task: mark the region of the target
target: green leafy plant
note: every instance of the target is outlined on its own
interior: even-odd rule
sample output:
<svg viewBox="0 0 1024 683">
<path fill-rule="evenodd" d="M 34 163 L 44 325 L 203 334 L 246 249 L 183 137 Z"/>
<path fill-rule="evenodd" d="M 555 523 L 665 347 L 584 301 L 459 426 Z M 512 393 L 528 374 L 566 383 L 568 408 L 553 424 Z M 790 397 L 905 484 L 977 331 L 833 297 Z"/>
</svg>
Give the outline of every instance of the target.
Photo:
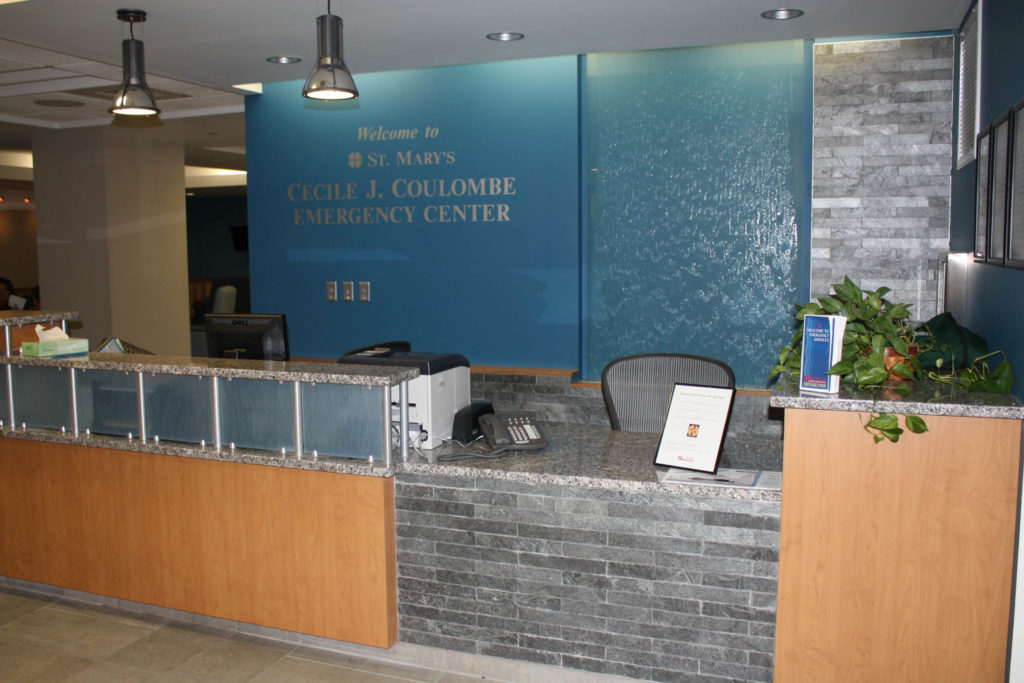
<svg viewBox="0 0 1024 683">
<path fill-rule="evenodd" d="M 784 372 L 799 375 L 805 315 L 843 315 L 847 320 L 843 340 L 842 359 L 829 370 L 829 374 L 839 375 L 844 383 L 851 383 L 877 397 L 884 389 L 905 398 L 910 394 L 912 383 L 928 378 L 960 386 L 969 391 L 1009 392 L 1012 387 L 1013 375 L 1007 360 L 990 370 L 986 359 L 1003 352 L 988 354 L 961 368 L 943 367 L 948 348 L 938 348 L 928 326 L 915 326 L 910 320 L 910 307 L 905 304 L 893 303 L 884 297 L 892 290 L 884 286 L 874 291 L 863 290 L 847 276 L 842 283 L 832 285 L 834 294 L 796 307 L 795 319 L 799 327 L 789 344 L 780 351 L 778 364 L 771 370 L 770 378 Z M 929 427 L 919 415 L 879 412 L 873 407 L 864 426 L 876 443 L 884 440 L 897 442 L 905 429 L 913 433 L 924 433 Z M 942 354 L 935 370 L 925 370 L 919 358 L 920 354 L 938 349 Z"/>
</svg>

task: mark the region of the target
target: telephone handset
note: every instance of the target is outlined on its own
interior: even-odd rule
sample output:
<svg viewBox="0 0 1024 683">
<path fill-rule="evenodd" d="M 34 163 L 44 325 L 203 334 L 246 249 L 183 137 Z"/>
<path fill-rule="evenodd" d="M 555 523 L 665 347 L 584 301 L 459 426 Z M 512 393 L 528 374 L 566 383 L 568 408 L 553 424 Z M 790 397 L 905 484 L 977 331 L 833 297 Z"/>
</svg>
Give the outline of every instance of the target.
<svg viewBox="0 0 1024 683">
<path fill-rule="evenodd" d="M 501 416 L 493 414 L 486 414 L 479 417 L 480 429 L 489 447 L 493 450 L 533 450 L 545 448 L 547 444 L 546 440 L 527 415 L 519 414 L 509 414 Z"/>
</svg>

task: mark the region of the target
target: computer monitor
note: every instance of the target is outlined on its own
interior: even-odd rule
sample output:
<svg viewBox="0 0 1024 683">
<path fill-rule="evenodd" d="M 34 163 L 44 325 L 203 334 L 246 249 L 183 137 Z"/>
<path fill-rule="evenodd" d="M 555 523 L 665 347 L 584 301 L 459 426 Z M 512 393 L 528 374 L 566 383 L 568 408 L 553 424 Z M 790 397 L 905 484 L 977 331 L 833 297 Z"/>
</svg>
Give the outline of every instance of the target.
<svg viewBox="0 0 1024 683">
<path fill-rule="evenodd" d="M 208 358 L 237 358 L 257 360 L 289 360 L 287 333 L 284 314 L 205 314 Z"/>
</svg>

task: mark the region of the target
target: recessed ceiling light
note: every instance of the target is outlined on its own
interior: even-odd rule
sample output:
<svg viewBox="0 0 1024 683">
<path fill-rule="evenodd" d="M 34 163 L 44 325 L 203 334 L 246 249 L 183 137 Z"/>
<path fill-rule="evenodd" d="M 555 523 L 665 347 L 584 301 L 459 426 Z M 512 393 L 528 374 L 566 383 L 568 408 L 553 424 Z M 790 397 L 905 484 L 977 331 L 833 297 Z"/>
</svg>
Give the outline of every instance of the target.
<svg viewBox="0 0 1024 683">
<path fill-rule="evenodd" d="M 775 9 L 760 13 L 763 18 L 771 20 L 786 20 L 798 18 L 804 14 L 804 11 L 797 9 Z"/>
<path fill-rule="evenodd" d="M 516 32 L 510 32 L 507 31 L 503 32 L 498 32 L 487 34 L 486 38 L 490 40 L 502 42 L 508 42 L 520 40 L 524 38 L 524 34 Z"/>
<path fill-rule="evenodd" d="M 302 61 L 301 57 L 286 55 L 275 56 L 267 57 L 266 61 L 277 64 L 281 64 L 284 65 L 297 63 Z"/>
</svg>

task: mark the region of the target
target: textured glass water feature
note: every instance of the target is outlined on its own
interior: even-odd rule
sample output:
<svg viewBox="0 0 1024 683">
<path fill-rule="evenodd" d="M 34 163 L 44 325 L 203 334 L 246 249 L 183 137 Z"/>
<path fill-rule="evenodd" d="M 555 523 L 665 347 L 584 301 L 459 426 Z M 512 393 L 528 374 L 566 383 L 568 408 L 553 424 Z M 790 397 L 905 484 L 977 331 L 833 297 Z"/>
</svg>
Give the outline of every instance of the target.
<svg viewBox="0 0 1024 683">
<path fill-rule="evenodd" d="M 802 211 L 806 107 L 804 94 L 805 62 L 803 41 L 596 55 L 586 57 L 586 96 L 588 212 L 585 282 L 587 377 L 599 377 L 606 362 L 622 355 L 651 352 L 679 352 L 716 357 L 733 367 L 738 385 L 763 386 L 778 350 L 792 335 L 791 317 L 798 290 L 798 220 Z"/>
</svg>

